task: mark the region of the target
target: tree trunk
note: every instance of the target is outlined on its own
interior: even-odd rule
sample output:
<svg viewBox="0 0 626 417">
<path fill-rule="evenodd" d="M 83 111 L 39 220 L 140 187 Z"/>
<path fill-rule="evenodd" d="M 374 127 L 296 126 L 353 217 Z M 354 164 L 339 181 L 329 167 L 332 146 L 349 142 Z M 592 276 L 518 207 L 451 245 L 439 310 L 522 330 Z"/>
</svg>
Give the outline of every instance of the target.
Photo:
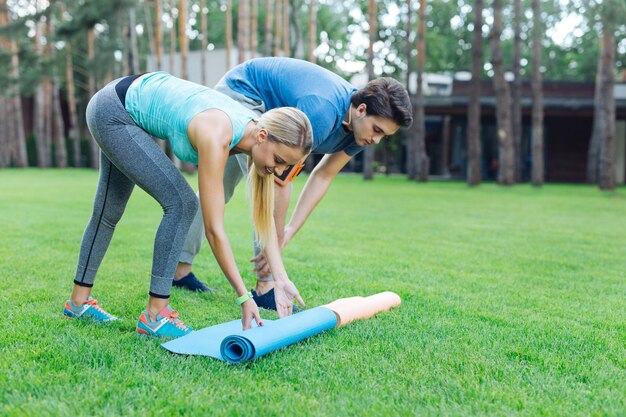
<svg viewBox="0 0 626 417">
<path fill-rule="evenodd" d="M 43 79 L 44 93 L 44 108 L 45 120 L 44 125 L 46 149 L 47 154 L 46 158 L 49 162 L 48 166 L 53 166 L 52 153 L 53 135 L 52 137 L 53 117 L 52 105 L 53 107 L 52 94 L 53 87 L 52 84 L 52 78 L 49 74 L 49 71 L 46 71 Z M 46 44 L 44 48 L 44 62 L 52 62 L 52 20 L 49 14 L 44 25 Z M 47 8 L 51 9 L 52 2 L 49 2 Z"/>
<path fill-rule="evenodd" d="M 162 20 L 162 8 L 160 0 L 154 0 L 154 27 L 155 39 L 156 61 L 156 70 L 161 71 L 163 67 L 163 28 L 161 18 Z"/>
<path fill-rule="evenodd" d="M 247 53 L 249 44 L 250 32 L 250 0 L 239 0 L 238 11 L 238 30 L 237 37 L 238 59 L 238 63 L 243 63 L 247 58 Z"/>
<path fill-rule="evenodd" d="M 68 41 L 65 46 L 65 58 L 66 62 L 65 69 L 65 84 L 68 118 L 68 136 L 70 140 L 73 159 L 73 166 L 78 167 L 82 166 L 82 160 L 80 144 L 80 137 L 78 129 L 78 122 L 74 74 L 74 67 L 72 54 L 73 52 L 73 42 Z M 61 15 L 65 14 L 65 6 L 61 3 Z"/>
<path fill-rule="evenodd" d="M 251 0 L 250 27 L 250 42 L 249 46 L 250 58 L 255 58 L 258 47 L 258 0 Z"/>
<path fill-rule="evenodd" d="M 43 168 L 51 166 L 50 153 L 46 139 L 46 123 L 45 100 L 45 92 L 44 81 L 37 86 L 34 97 L 33 110 L 34 124 L 33 133 L 35 137 L 37 160 L 38 167 Z M 42 36 L 42 23 L 39 19 L 35 24 L 34 51 L 37 57 L 41 60 L 42 56 L 41 38 Z M 39 1 L 36 1 L 36 11 L 40 12 Z"/>
<path fill-rule="evenodd" d="M 510 94 L 509 87 L 504 75 L 504 67 L 501 42 L 502 22 L 502 0 L 494 0 L 493 4 L 494 14 L 493 26 L 491 36 L 492 63 L 494 68 L 494 86 L 496 97 L 497 132 L 499 147 L 499 160 L 498 183 L 505 185 L 510 185 L 514 183 L 515 179 L 515 166 L 510 109 Z"/>
<path fill-rule="evenodd" d="M 37 160 L 37 166 L 41 168 L 49 167 L 50 165 L 49 157 L 50 153 L 46 150 L 47 145 L 45 139 L 45 93 L 43 85 L 39 85 L 33 98 L 33 114 L 34 122 L 33 133 L 35 137 L 35 141 Z"/>
<path fill-rule="evenodd" d="M 289 39 L 290 34 L 289 27 L 289 18 L 288 20 L 289 12 L 289 0 L 282 0 L 282 29 L 283 27 L 282 34 L 282 48 L 284 56 L 290 56 Z"/>
<path fill-rule="evenodd" d="M 4 137 L 0 142 L 1 149 L 0 154 L 5 155 L 1 157 L 0 166 L 6 166 L 25 167 L 28 165 L 25 136 L 21 103 L 21 92 L 18 84 L 7 90 L 5 96 L 0 97 L 3 109 L 0 111 L 5 119 L 4 121 L 0 121 L 3 126 L 3 130 L 0 134 Z M 2 49 L 6 49 L 10 54 L 11 58 L 9 70 L 9 74 L 12 79 L 18 80 L 20 76 L 19 63 L 19 53 L 16 41 L 12 39 L 0 40 Z M 0 26 L 7 25 L 10 21 L 7 4 L 6 0 L 0 0 Z"/>
<path fill-rule="evenodd" d="M 175 68 L 175 56 L 177 47 L 176 42 L 176 35 L 177 29 L 174 21 L 171 28 L 169 28 L 169 70 L 168 72 L 174 75 L 178 75 L 178 69 Z M 177 0 L 171 0 L 169 5 L 170 15 L 173 8 L 173 2 Z"/>
<path fill-rule="evenodd" d="M 417 156 L 417 125 L 416 121 L 415 108 L 413 116 L 414 116 L 413 124 L 411 125 L 407 131 L 406 148 L 406 156 L 407 154 L 406 166 L 407 178 L 414 181 L 417 177 L 417 164 L 416 160 Z M 410 93 L 410 75 L 412 74 L 412 70 L 413 56 L 412 58 L 413 45 L 411 41 L 412 25 L 413 0 L 407 0 L 408 12 L 407 11 L 406 48 L 407 70 L 407 80 L 406 87 L 411 97 L 411 101 L 415 101 L 414 95 Z"/>
<path fill-rule="evenodd" d="M 373 62 L 374 55 L 373 46 L 377 38 L 377 16 L 378 14 L 376 2 L 375 0 L 368 0 L 369 43 L 367 51 L 367 65 L 368 79 L 372 81 L 375 77 Z M 363 159 L 364 159 L 363 174 L 365 180 L 373 180 L 373 173 L 374 145 L 370 145 L 365 148 Z"/>
<path fill-rule="evenodd" d="M 442 169 L 441 173 L 444 177 L 449 178 L 450 176 L 449 166 L 450 164 L 449 158 L 450 152 L 450 141 L 451 121 L 452 117 L 449 115 L 445 115 L 443 118 L 443 125 L 441 139 L 442 146 L 441 159 L 440 161 Z"/>
<path fill-rule="evenodd" d="M 24 128 L 22 107 L 21 100 L 21 96 L 18 94 L 12 97 L 11 103 L 13 107 L 14 133 L 12 137 L 15 154 L 13 161 L 14 167 L 27 167 L 28 163 L 25 132 Z"/>
<path fill-rule="evenodd" d="M 289 8 L 289 24 L 288 28 L 289 39 L 288 46 L 289 56 L 299 59 L 305 59 L 305 48 L 304 29 L 301 25 L 301 21 L 299 13 L 304 4 L 304 0 L 291 0 L 291 5 Z"/>
<path fill-rule="evenodd" d="M 543 122 L 544 116 L 541 66 L 541 40 L 543 36 L 543 32 L 541 16 L 541 0 L 532 0 L 533 17 L 532 48 L 532 59 L 533 63 L 532 72 L 532 93 L 533 97 L 532 120 L 532 184 L 535 186 L 542 186 L 544 182 L 544 158 L 543 151 L 544 147 L 543 140 Z"/>
<path fill-rule="evenodd" d="M 264 54 L 269 57 L 272 53 L 272 20 L 274 11 L 273 10 L 273 0 L 265 0 L 265 26 L 264 49 Z"/>
<path fill-rule="evenodd" d="M 472 48 L 472 75 L 468 107 L 468 129 L 467 133 L 468 151 L 467 184 L 471 186 L 475 186 L 481 184 L 481 164 L 482 160 L 481 141 L 481 105 L 480 101 L 483 60 L 483 41 L 482 32 L 483 20 L 482 16 L 483 8 L 483 0 L 475 0 L 474 9 L 474 22 Z"/>
<path fill-rule="evenodd" d="M 226 71 L 228 71 L 232 66 L 233 34 L 232 33 L 232 0 L 226 0 L 225 23 L 225 31 L 226 63 Z"/>
<path fill-rule="evenodd" d="M 181 61 L 181 79 L 188 79 L 188 38 L 186 33 L 188 18 L 188 4 L 187 0 L 179 0 L 179 38 Z M 195 172 L 195 165 L 192 163 L 181 161 L 180 168 L 183 172 L 190 173 Z"/>
<path fill-rule="evenodd" d="M 61 109 L 60 86 L 59 76 L 55 68 L 54 72 L 49 79 L 50 89 L 50 118 L 52 141 L 55 146 L 55 157 L 56 167 L 65 169 L 68 165 L 67 160 L 67 149 L 65 139 L 65 128 Z M 48 39 L 52 40 L 52 34 L 55 30 L 56 16 L 50 13 L 47 20 L 48 30 Z M 52 42 L 48 41 L 49 48 L 48 53 L 48 58 L 52 61 Z M 53 6 L 53 1 L 50 1 L 50 5 Z"/>
<path fill-rule="evenodd" d="M 200 9 L 199 18 L 201 19 L 200 23 L 201 37 L 201 83 L 206 86 L 207 82 L 206 76 L 207 74 L 207 62 L 206 64 L 207 55 L 206 51 L 207 51 L 208 40 L 207 23 L 207 17 L 205 12 L 206 6 L 206 0 L 200 0 Z"/>
<path fill-rule="evenodd" d="M 131 6 L 128 10 L 129 20 L 129 74 L 135 74 L 139 72 L 139 56 L 137 40 L 136 27 L 136 11 L 135 6 Z"/>
<path fill-rule="evenodd" d="M 15 123 L 10 107 L 10 96 L 0 94 L 0 168 L 8 167 L 10 163 L 11 145 L 10 123 Z M 4 27 L 8 25 L 9 21 L 7 0 L 0 0 L 0 27 Z M 12 40 L 8 39 L 0 38 L 0 50 L 9 50 L 10 48 L 9 44 Z"/>
<path fill-rule="evenodd" d="M 4 168 L 10 166 L 10 158 L 11 148 L 10 150 L 11 134 L 10 132 L 11 128 L 8 124 L 15 123 L 13 115 L 10 109 L 9 98 L 4 96 L 0 95 L 0 168 Z M 4 25 L 1 18 L 0 19 L 0 25 Z M 0 7 L 2 7 L 2 0 L 0 0 Z M 0 15 L 3 13 L 1 9 L 0 10 Z M 0 45 L 2 49 L 4 48 Z"/>
<path fill-rule="evenodd" d="M 178 70 L 175 66 L 175 57 L 177 45 L 176 38 L 177 29 L 175 20 L 172 23 L 172 27 L 169 28 L 169 51 L 168 56 L 169 66 L 169 70 L 168 72 L 174 75 L 178 75 Z M 172 161 L 175 166 L 179 169 L 181 169 L 181 162 L 175 155 L 170 145 L 169 141 L 163 141 L 163 147 L 166 154 Z M 172 15 L 172 10 L 176 1 L 177 0 L 170 0 L 168 4 L 170 15 Z"/>
<path fill-rule="evenodd" d="M 78 122 L 76 98 L 74 80 L 74 69 L 72 55 L 72 43 L 68 42 L 66 45 L 66 66 L 65 70 L 66 92 L 66 97 L 69 123 L 68 130 L 69 137 L 72 145 L 73 163 L 73 167 L 82 167 L 82 159 L 80 143 L 80 136 L 78 130 Z"/>
<path fill-rule="evenodd" d="M 90 166 L 95 169 L 99 169 L 99 147 L 91 135 L 91 134 L 87 128 L 84 135 L 89 138 L 90 146 Z M 87 35 L 87 49 L 88 61 L 93 65 L 95 54 L 95 28 L 89 28 Z M 88 71 L 88 92 L 90 98 L 94 96 L 96 92 L 96 83 L 94 71 Z"/>
<path fill-rule="evenodd" d="M 52 159 L 52 88 L 50 76 L 46 76 L 43 78 L 44 104 L 43 110 L 44 120 L 44 136 L 45 150 L 46 166 L 52 167 L 54 162 Z M 49 58 L 43 58 L 46 60 Z"/>
<path fill-rule="evenodd" d="M 417 180 L 423 182 L 428 181 L 429 167 L 429 159 L 426 152 L 426 147 L 425 138 L 426 134 L 425 125 L 425 103 L 423 87 L 423 76 L 426 54 L 425 32 L 426 22 L 426 0 L 420 0 L 420 6 L 418 14 L 417 60 L 417 85 L 416 108 L 415 115 L 413 123 L 417 125 L 416 134 L 417 132 L 417 153 L 416 162 Z"/>
<path fill-rule="evenodd" d="M 161 71 L 163 68 L 163 37 L 162 14 L 162 5 L 160 0 L 153 0 L 154 16 L 154 22 L 151 21 L 151 14 L 149 10 L 150 7 L 147 0 L 144 4 L 144 7 L 146 19 L 146 25 L 148 33 L 150 48 L 151 53 L 156 56 L 156 71 Z M 153 139 L 165 153 L 165 141 L 153 138 Z M 155 68 L 148 68 L 148 71 L 153 71 Z"/>
<path fill-rule="evenodd" d="M 597 68 L 594 92 L 594 115 L 592 128 L 592 132 L 589 144 L 587 159 L 587 181 L 592 184 L 598 183 L 599 169 L 599 158 L 602 138 L 605 136 L 606 127 L 604 123 L 604 108 L 603 104 L 606 99 L 604 96 L 602 62 L 601 58 L 603 45 L 601 42 L 600 47 L 600 54 L 598 58 Z"/>
<path fill-rule="evenodd" d="M 152 15 L 150 11 L 150 0 L 143 1 L 143 13 L 145 20 L 144 22 L 148 39 L 149 51 L 150 55 L 155 56 L 156 54 L 156 43 L 154 35 L 154 24 L 152 20 Z M 146 70 L 150 71 L 153 69 L 147 69 L 147 65 L 139 66 L 139 71 L 141 72 Z M 155 11 L 156 14 L 156 8 Z"/>
<path fill-rule="evenodd" d="M 276 0 L 274 10 L 274 22 L 275 28 L 274 33 L 273 56 L 280 56 L 281 54 L 280 47 L 281 49 L 282 33 L 283 29 L 282 24 L 282 0 Z"/>
<path fill-rule="evenodd" d="M 187 60 L 188 48 L 188 40 L 186 32 L 187 27 L 188 15 L 188 5 L 187 0 L 179 0 L 178 9 L 178 22 L 180 51 L 181 65 L 181 79 L 188 79 L 188 64 Z"/>
<path fill-rule="evenodd" d="M 601 141 L 600 158 L 599 189 L 611 191 L 615 189 L 616 183 L 616 140 L 614 84 L 615 83 L 613 70 L 615 66 L 615 32 L 613 26 L 605 22 L 601 39 L 602 45 L 602 53 L 601 58 L 603 75 L 601 88 L 604 92 L 605 99 L 602 103 L 604 116 L 605 134 Z"/>
<path fill-rule="evenodd" d="M 406 90 L 410 93 L 410 75 L 413 69 L 413 60 L 411 55 L 413 50 L 413 46 L 411 36 L 413 28 L 412 24 L 413 4 L 413 0 L 407 0 L 406 32 L 405 47 L 405 54 L 407 62 L 406 85 Z"/>
<path fill-rule="evenodd" d="M 62 115 L 58 81 L 55 76 L 52 80 L 52 115 L 53 139 L 55 146 L 55 151 L 56 167 L 61 168 L 67 168 L 67 152 L 65 140 L 63 117 Z"/>
<path fill-rule="evenodd" d="M 25 133 L 24 129 L 23 116 L 21 100 L 21 96 L 18 89 L 9 100 L 9 105 L 12 109 L 12 123 L 11 148 L 13 149 L 12 156 L 12 164 L 16 167 L 27 167 L 28 163 Z M 16 79 L 19 78 L 19 67 L 16 42 L 13 42 L 13 69 Z"/>
<path fill-rule="evenodd" d="M 130 46 L 130 41 L 128 41 L 130 34 L 129 25 L 121 29 L 121 36 L 127 41 L 123 43 L 122 52 L 121 71 L 118 70 L 119 66 L 115 65 L 116 76 L 119 77 L 130 75 L 130 68 L 132 65 L 130 62 L 131 57 Z"/>
<path fill-rule="evenodd" d="M 521 22 L 522 18 L 521 5 L 521 0 L 514 0 L 514 46 L 513 69 L 514 78 L 512 92 L 512 127 L 513 143 L 515 163 L 515 182 L 522 182 L 523 170 L 522 139 L 522 106 L 521 108 L 522 92 L 521 61 L 521 50 L 522 46 L 521 37 Z"/>
<path fill-rule="evenodd" d="M 307 60 L 315 64 L 316 60 L 314 53 L 317 43 L 317 0 L 310 0 L 308 22 Z"/>
</svg>

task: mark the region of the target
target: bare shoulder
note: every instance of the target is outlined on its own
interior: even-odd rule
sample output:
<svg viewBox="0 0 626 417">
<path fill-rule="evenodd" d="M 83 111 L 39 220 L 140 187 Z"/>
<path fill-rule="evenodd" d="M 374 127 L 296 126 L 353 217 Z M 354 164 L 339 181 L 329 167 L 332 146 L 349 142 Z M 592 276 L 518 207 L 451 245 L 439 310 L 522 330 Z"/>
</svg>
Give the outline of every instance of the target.
<svg viewBox="0 0 626 417">
<path fill-rule="evenodd" d="M 187 129 L 188 136 L 192 145 L 197 150 L 204 148 L 223 148 L 228 149 L 232 140 L 233 134 L 231 121 L 227 114 L 220 110 L 216 109 L 208 109 L 198 114 L 192 118 Z"/>
</svg>

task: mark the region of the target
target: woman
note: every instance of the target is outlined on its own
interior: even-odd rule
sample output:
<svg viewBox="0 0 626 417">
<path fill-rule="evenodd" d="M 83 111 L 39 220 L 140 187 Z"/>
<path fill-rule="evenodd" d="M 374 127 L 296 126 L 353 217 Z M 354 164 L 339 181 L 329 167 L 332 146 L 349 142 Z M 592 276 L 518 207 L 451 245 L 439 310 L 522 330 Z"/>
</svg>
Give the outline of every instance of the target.
<svg viewBox="0 0 626 417">
<path fill-rule="evenodd" d="M 286 167 L 306 157 L 312 147 L 312 129 L 308 119 L 299 109 L 282 108 L 266 113 L 256 121 L 253 113 L 225 95 L 208 88 L 175 77 L 162 71 L 127 77 L 110 83 L 90 100 L 86 115 L 89 129 L 101 149 L 99 182 L 92 216 L 84 233 L 72 293 L 64 308 L 64 315 L 71 318 L 88 317 L 101 322 L 116 320 L 114 316 L 104 310 L 90 295 L 96 273 L 135 184 L 141 187 L 161 204 L 164 214 L 155 239 L 148 307 L 141 313 L 137 326 L 137 333 L 158 336 L 181 336 L 192 330 L 184 324 L 168 303 L 174 273 L 183 242 L 197 209 L 197 200 L 193 191 L 181 174 L 153 140 L 151 135 L 168 140 L 178 159 L 197 164 L 201 210 L 204 218 L 205 233 L 219 265 L 237 293 L 237 303 L 242 307 L 243 330 L 250 328 L 252 319 L 262 326 L 257 306 L 242 281 L 223 225 L 224 205 L 223 172 L 229 155 L 244 153 L 250 157 L 252 216 L 258 238 L 262 241 L 277 284 L 276 300 L 280 317 L 291 314 L 294 298 L 303 306 L 303 301 L 283 266 L 272 220 L 274 174 L 280 175 Z"/>
</svg>

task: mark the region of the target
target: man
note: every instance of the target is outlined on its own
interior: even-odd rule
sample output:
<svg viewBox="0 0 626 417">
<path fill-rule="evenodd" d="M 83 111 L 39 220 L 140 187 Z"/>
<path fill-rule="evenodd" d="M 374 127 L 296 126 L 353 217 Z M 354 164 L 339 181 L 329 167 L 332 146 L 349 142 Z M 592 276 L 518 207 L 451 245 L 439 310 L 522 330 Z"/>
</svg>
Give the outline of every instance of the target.
<svg viewBox="0 0 626 417">
<path fill-rule="evenodd" d="M 289 223 L 285 224 L 287 211 L 291 196 L 291 181 L 297 174 L 302 166 L 295 166 L 276 179 L 274 216 L 280 247 L 284 248 L 302 226 L 310 214 L 326 193 L 333 179 L 350 160 L 367 146 L 377 144 L 386 136 L 392 135 L 401 127 L 408 127 L 412 122 L 412 109 L 407 91 L 399 82 L 390 78 L 375 79 L 359 90 L 334 73 L 309 62 L 288 58 L 258 58 L 244 62 L 227 72 L 215 89 L 233 98 L 259 114 L 277 107 L 290 106 L 302 110 L 309 118 L 313 127 L 314 139 L 312 153 L 325 154 L 306 182 Z M 174 285 L 192 290 L 206 291 L 210 290 L 192 273 L 192 263 L 199 250 L 202 239 L 202 219 L 199 211 L 191 227 L 176 271 Z M 255 245 L 254 269 L 258 276 L 253 298 L 259 307 L 275 310 L 273 278 L 266 261 Z M 247 174 L 247 162 L 245 156 L 238 155 L 229 157 L 224 176 L 225 201 L 230 199 L 238 182 Z"/>
</svg>

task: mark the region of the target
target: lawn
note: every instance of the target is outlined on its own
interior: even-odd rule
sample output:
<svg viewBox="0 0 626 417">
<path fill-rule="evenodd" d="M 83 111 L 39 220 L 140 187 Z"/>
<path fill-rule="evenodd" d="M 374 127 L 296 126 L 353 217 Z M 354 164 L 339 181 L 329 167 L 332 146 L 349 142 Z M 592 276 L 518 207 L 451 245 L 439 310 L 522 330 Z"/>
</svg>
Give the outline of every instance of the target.
<svg viewBox="0 0 626 417">
<path fill-rule="evenodd" d="M 411 183 L 401 177 L 379 177 L 369 183 L 356 176 L 341 176 L 283 255 L 287 269 L 310 308 L 343 297 L 393 290 L 403 298 L 402 306 L 387 313 L 328 332 L 243 365 L 233 366 L 210 358 L 177 356 L 160 347 L 158 340 L 137 337 L 133 329 L 147 298 L 153 239 L 161 213 L 158 203 L 136 188 L 102 265 L 93 293 L 103 306 L 124 320 L 108 326 L 65 320 L 60 313 L 70 291 L 82 233 L 89 216 L 98 174 L 89 170 L 0 170 L 0 311 L 3 322 L 0 337 L 0 415 L 134 415 L 353 416 L 474 415 L 617 416 L 626 414 L 626 187 L 609 194 L 585 185 L 548 185 L 539 190 L 526 185 L 504 187 L 486 183 L 474 190 L 458 182 Z M 197 329 L 238 318 L 240 309 L 233 303 L 234 295 L 206 244 L 195 266 L 195 272 L 219 292 L 205 295 L 173 289 L 171 303 L 189 324 Z M 226 229 L 245 280 L 252 287 L 249 211 L 243 185 L 227 208 Z M 294 187 L 299 191 L 305 180 L 301 176 Z M 263 318 L 276 318 L 265 311 Z"/>
</svg>

